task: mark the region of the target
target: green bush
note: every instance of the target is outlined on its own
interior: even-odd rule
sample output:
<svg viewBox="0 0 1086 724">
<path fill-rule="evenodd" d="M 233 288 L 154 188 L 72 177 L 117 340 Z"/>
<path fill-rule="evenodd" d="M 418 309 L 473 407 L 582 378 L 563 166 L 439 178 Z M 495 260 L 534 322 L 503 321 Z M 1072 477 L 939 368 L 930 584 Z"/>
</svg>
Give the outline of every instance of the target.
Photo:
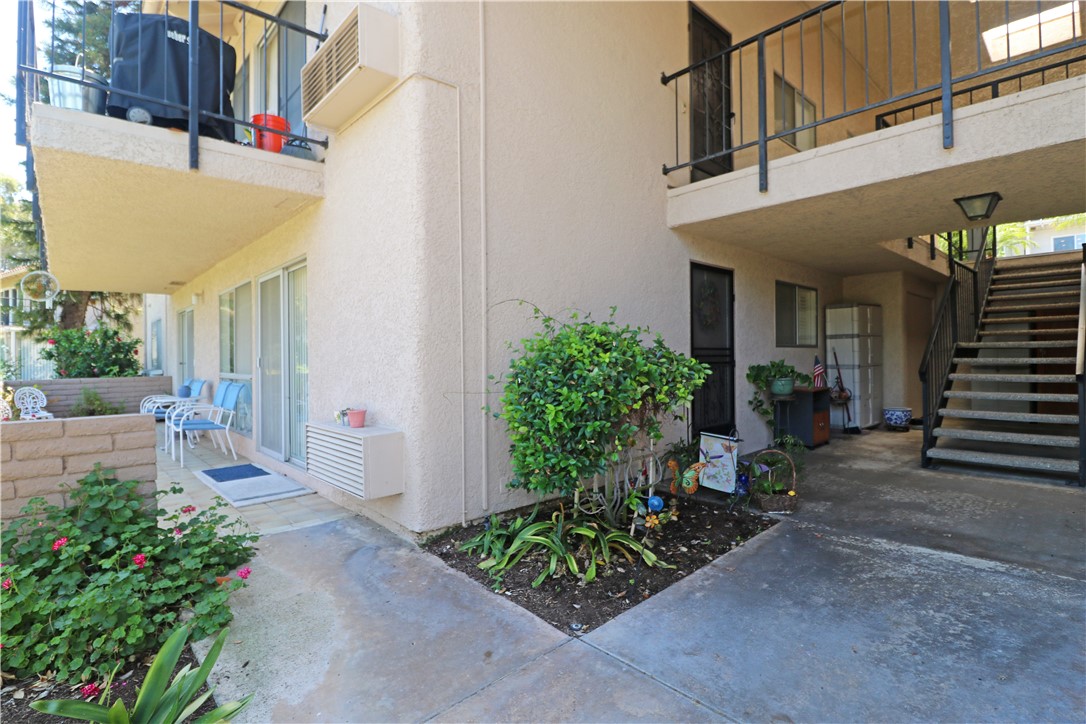
<svg viewBox="0 0 1086 724">
<path fill-rule="evenodd" d="M 661 418 L 690 401 L 709 373 L 709 367 L 674 351 L 657 335 L 649 347 L 640 340 L 649 331 L 640 327 L 620 326 L 613 321 L 614 307 L 608 320 L 600 323 L 574 316 L 564 324 L 535 310 L 543 329 L 521 343 L 523 349 L 511 362 L 498 417 L 507 423 L 514 476 L 509 486 L 529 489 L 543 495 L 556 492 L 570 495 L 583 486 L 584 481 L 605 470 L 609 464 L 619 462 L 620 452 L 636 444 L 639 438 L 661 439 Z"/>
<path fill-rule="evenodd" d="M 83 388 L 81 392 L 81 398 L 72 408 L 70 414 L 73 417 L 98 416 L 121 414 L 122 410 L 120 406 L 113 405 L 104 401 L 98 392 L 89 388 Z"/>
<path fill-rule="evenodd" d="M 42 358 L 54 362 L 57 375 L 62 378 L 85 378 L 137 376 L 142 368 L 138 355 L 139 340 L 126 339 L 126 335 L 114 329 L 100 327 L 96 330 L 66 329 L 53 328 L 46 335 L 47 346 L 41 353 Z"/>
<path fill-rule="evenodd" d="M 178 623 L 183 613 L 191 611 L 193 636 L 199 640 L 223 628 L 232 618 L 228 603 L 230 593 L 243 585 L 250 572 L 244 568 L 228 581 L 218 581 L 251 557 L 256 536 L 240 530 L 219 510 L 226 505 L 221 501 L 202 512 L 187 508 L 168 517 L 162 510 L 148 509 L 137 491 L 138 481 L 121 482 L 99 466 L 70 493 L 72 506 L 64 510 L 34 498 L 23 511 L 28 517 L 16 520 L 2 534 L 3 563 L 0 609 L 4 670 L 21 677 L 53 671 L 60 681 L 73 681 L 105 674 L 126 657 L 158 649 Z"/>
</svg>

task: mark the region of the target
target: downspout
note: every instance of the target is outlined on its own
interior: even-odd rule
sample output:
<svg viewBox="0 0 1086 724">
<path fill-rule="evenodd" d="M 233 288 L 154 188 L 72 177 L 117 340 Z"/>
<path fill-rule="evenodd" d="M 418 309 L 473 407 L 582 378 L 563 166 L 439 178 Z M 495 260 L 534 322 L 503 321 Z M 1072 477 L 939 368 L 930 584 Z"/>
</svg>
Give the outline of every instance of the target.
<svg viewBox="0 0 1086 724">
<path fill-rule="evenodd" d="M 479 141 L 479 167 L 480 247 L 481 336 L 480 378 L 483 391 L 487 390 L 489 383 L 487 371 L 488 361 L 488 251 L 487 228 L 486 167 L 486 100 L 485 3 L 480 0 L 479 5 Z M 489 415 L 483 415 L 481 426 L 481 454 L 482 510 L 489 510 L 488 488 L 489 432 Z"/>
</svg>

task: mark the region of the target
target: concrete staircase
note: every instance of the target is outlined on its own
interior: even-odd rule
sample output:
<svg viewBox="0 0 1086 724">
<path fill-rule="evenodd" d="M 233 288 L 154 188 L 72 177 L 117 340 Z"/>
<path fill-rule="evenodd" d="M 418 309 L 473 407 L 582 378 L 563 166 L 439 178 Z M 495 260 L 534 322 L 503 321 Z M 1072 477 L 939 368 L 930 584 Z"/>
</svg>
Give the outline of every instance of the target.
<svg viewBox="0 0 1086 724">
<path fill-rule="evenodd" d="M 1079 322 L 1081 260 L 1062 255 L 1049 261 L 1020 259 L 997 262 L 979 325 L 977 341 L 958 343 L 954 351 L 951 384 L 944 397 L 933 433 L 936 444 L 926 452 L 930 462 L 1012 469 L 1021 473 L 1056 477 L 1076 482 L 1080 481 L 1079 428 L 1079 401 L 1075 376 L 1077 330 Z"/>
</svg>

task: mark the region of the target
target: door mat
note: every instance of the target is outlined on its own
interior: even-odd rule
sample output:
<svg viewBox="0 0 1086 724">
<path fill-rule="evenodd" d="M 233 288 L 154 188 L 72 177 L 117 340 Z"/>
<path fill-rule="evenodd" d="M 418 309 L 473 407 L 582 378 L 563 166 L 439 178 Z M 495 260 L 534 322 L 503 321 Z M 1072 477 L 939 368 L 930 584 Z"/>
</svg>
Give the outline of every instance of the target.
<svg viewBox="0 0 1086 724">
<path fill-rule="evenodd" d="M 279 474 L 269 473 L 256 476 L 218 482 L 202 471 L 196 471 L 196 475 L 230 503 L 235 509 L 273 501 L 313 494 L 315 492 Z"/>
<path fill-rule="evenodd" d="M 251 464 L 238 465 L 218 468 L 213 468 L 202 471 L 208 477 L 217 482 L 224 482 L 246 478 L 268 475 L 269 472 Z"/>
</svg>

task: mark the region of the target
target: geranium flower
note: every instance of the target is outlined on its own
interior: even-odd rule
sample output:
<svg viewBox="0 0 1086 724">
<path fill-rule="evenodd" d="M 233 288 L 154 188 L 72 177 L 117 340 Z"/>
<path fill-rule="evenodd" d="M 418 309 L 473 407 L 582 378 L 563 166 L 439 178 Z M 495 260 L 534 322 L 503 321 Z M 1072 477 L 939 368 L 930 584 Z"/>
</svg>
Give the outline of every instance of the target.
<svg viewBox="0 0 1086 724">
<path fill-rule="evenodd" d="M 196 506 L 188 505 L 181 508 L 181 513 L 185 514 L 189 514 L 193 513 L 197 510 Z"/>
<path fill-rule="evenodd" d="M 55 346 L 56 344 L 56 340 L 54 339 L 48 339 L 47 342 L 47 344 L 51 346 Z"/>
<path fill-rule="evenodd" d="M 11 578 L 6 578 L 0 585 L 4 590 L 9 590 L 12 586 L 13 583 Z"/>
<path fill-rule="evenodd" d="M 132 561 L 140 570 L 144 567 L 147 560 L 145 554 L 140 553 L 132 556 Z"/>
<path fill-rule="evenodd" d="M 101 690 L 98 684 L 93 682 L 84 686 L 80 689 L 81 695 L 84 699 L 91 699 L 101 694 Z"/>
<path fill-rule="evenodd" d="M 61 537 L 54 542 L 52 548 L 53 551 L 56 551 L 65 546 L 69 541 L 68 537 Z"/>
<path fill-rule="evenodd" d="M 175 528 L 173 532 L 174 536 L 176 537 L 180 537 L 182 536 L 182 532 L 180 528 Z"/>
<path fill-rule="evenodd" d="M 237 571 L 238 577 L 244 580 L 250 576 L 252 572 L 249 567 L 243 567 Z"/>
</svg>

